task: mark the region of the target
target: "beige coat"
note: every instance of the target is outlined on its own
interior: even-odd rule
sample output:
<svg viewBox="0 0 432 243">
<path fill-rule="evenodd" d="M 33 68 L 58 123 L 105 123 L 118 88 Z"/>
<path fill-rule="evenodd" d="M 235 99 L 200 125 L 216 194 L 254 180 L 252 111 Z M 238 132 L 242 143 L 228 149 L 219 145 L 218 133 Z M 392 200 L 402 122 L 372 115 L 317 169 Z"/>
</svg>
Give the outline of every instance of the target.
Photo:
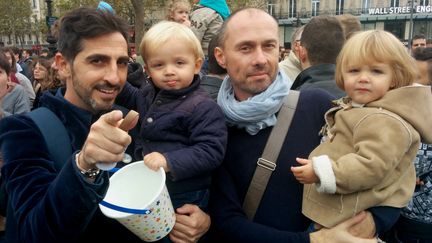
<svg viewBox="0 0 432 243">
<path fill-rule="evenodd" d="M 432 143 L 432 95 L 430 87 L 422 86 L 409 86 L 390 91 L 381 99 L 370 103 L 361 108 L 352 107 L 347 97 L 337 101 L 340 106 L 333 108 L 326 113 L 327 130 L 327 140 L 317 147 L 310 155 L 313 160 L 314 171 L 320 179 L 320 183 L 309 185 L 305 185 L 303 199 L 303 213 L 314 221 L 326 227 L 331 227 L 363 210 L 375 206 L 388 206 L 400 208 L 406 206 L 414 191 L 416 177 L 413 162 L 421 139 L 427 143 Z"/>
</svg>

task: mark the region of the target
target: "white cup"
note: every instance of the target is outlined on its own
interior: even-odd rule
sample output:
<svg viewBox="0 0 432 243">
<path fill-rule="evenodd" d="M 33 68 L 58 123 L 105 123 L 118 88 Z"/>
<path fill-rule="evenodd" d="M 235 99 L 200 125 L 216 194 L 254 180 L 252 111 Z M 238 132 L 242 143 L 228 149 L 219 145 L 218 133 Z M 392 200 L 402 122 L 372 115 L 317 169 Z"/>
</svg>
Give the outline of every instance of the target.
<svg viewBox="0 0 432 243">
<path fill-rule="evenodd" d="M 117 220 L 144 241 L 156 241 L 166 236 L 172 229 L 175 223 L 175 213 L 165 183 L 165 171 L 161 168 L 157 171 L 150 170 L 142 161 L 138 161 L 125 166 L 112 175 L 110 179 L 110 185 L 104 199 L 99 206 L 104 215 Z"/>
</svg>

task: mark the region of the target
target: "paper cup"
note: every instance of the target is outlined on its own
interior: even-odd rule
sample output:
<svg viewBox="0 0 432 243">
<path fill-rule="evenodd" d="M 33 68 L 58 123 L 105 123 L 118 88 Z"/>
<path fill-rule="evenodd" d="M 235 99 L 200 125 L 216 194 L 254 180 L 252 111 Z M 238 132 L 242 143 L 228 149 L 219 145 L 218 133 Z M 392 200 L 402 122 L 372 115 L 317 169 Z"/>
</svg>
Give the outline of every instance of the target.
<svg viewBox="0 0 432 243">
<path fill-rule="evenodd" d="M 156 241 L 167 235 L 172 229 L 175 223 L 175 214 L 165 183 L 165 173 L 163 169 L 156 171 L 149 169 L 141 160 L 130 164 L 117 171 L 110 179 L 110 185 L 104 199 L 99 206 L 104 215 L 117 220 L 144 241 Z"/>
</svg>

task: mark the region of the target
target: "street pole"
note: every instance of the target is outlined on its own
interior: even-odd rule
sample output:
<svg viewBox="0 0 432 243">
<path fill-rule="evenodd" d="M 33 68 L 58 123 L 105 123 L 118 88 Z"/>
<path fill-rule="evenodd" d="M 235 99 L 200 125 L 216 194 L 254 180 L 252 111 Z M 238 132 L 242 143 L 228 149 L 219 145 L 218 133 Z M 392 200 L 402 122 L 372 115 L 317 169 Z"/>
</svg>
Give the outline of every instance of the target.
<svg viewBox="0 0 432 243">
<path fill-rule="evenodd" d="M 56 45 L 57 40 L 52 34 L 51 28 L 52 24 L 51 21 L 52 23 L 52 0 L 45 0 L 45 1 L 47 5 L 47 21 L 46 21 L 48 29 L 47 34 L 46 41 L 49 43 L 48 48 L 51 56 L 54 56 L 55 52 L 56 54 L 57 49 L 55 43 Z"/>
<path fill-rule="evenodd" d="M 411 4 L 410 19 L 409 35 L 408 44 L 408 48 L 411 52 L 412 41 L 413 33 L 413 19 L 414 5 L 414 1 L 416 0 L 411 0 Z"/>
</svg>

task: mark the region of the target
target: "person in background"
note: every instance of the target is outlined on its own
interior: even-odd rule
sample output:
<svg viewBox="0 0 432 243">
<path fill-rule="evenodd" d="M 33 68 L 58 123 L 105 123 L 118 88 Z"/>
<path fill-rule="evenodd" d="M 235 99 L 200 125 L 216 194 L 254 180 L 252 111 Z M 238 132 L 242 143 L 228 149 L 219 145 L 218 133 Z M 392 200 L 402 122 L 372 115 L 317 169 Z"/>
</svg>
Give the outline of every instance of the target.
<svg viewBox="0 0 432 243">
<path fill-rule="evenodd" d="M 210 96 L 213 100 L 217 101 L 217 97 L 221 84 L 227 73 L 226 69 L 220 66 L 217 61 L 214 55 L 214 50 L 218 45 L 217 41 L 219 40 L 218 36 L 216 36 L 209 42 L 208 55 L 208 74 L 202 77 L 200 85 L 204 90 L 208 92 Z"/>
<path fill-rule="evenodd" d="M 168 11 L 166 19 L 170 21 L 178 22 L 187 26 L 190 27 L 191 23 L 189 19 L 189 14 L 191 10 L 191 6 L 189 1 L 187 0 L 172 0 L 168 7 Z"/>
<path fill-rule="evenodd" d="M 53 61 L 52 59 L 49 59 L 42 57 L 33 60 L 34 66 L 32 67 L 33 71 L 33 88 L 36 95 L 35 102 L 34 100 L 33 108 L 39 107 L 39 101 L 41 96 L 44 91 L 51 89 L 56 89 L 62 86 L 60 79 L 54 79 L 51 68 Z"/>
<path fill-rule="evenodd" d="M 301 36 L 299 52 L 299 58 L 302 68 L 302 70 L 294 81 L 292 85 L 291 89 L 295 90 L 318 89 L 322 89 L 328 92 L 337 98 L 345 96 L 345 92 L 337 86 L 334 78 L 336 63 L 336 59 L 345 42 L 345 38 L 343 30 L 338 20 L 332 16 L 315 16 L 305 27 Z"/>
<path fill-rule="evenodd" d="M 296 110 L 279 156 L 277 165 L 270 178 L 254 218 L 248 219 L 242 207 L 245 195 L 272 128 L 277 122 L 277 115 L 284 99 L 291 92 L 289 83 L 284 73 L 278 70 L 278 53 L 279 41 L 278 24 L 272 16 L 260 9 L 246 8 L 234 13 L 227 20 L 222 28 L 215 54 L 218 63 L 227 70 L 228 76 L 224 79 L 218 97 L 218 103 L 225 114 L 228 125 L 228 143 L 224 161 L 213 177 L 209 204 L 212 221 L 212 227 L 209 237 L 214 242 L 243 242 L 247 243 L 278 242 L 314 243 L 319 242 L 377 242 L 373 239 L 361 239 L 348 232 L 359 226 L 366 227 L 361 233 L 367 232 L 368 237 L 372 237 L 375 229 L 372 217 L 369 213 L 363 213 L 333 228 L 311 233 L 305 231 L 311 222 L 301 214 L 302 191 L 303 186 L 296 182 L 293 175 L 287 173 L 295 161 L 295 156 L 307 156 L 320 142 L 319 132 L 324 124 L 324 113 L 330 108 L 332 96 L 319 89 L 301 91 Z"/>
<path fill-rule="evenodd" d="M 424 85 L 429 85 L 429 87 L 432 83 L 432 73 L 431 75 L 432 69 L 432 47 L 427 47 L 425 48 L 418 48 L 414 50 L 412 55 L 416 62 L 418 70 L 418 78 L 416 82 L 417 83 Z"/>
<path fill-rule="evenodd" d="M 49 56 L 49 50 L 47 49 L 42 49 L 39 55 L 39 57 L 48 58 Z"/>
<path fill-rule="evenodd" d="M 411 52 L 412 54 L 414 50 L 418 48 L 422 48 L 426 47 L 426 37 L 422 34 L 416 34 L 418 35 L 414 35 L 411 42 Z"/>
<path fill-rule="evenodd" d="M 35 98 L 35 93 L 33 89 L 32 85 L 29 79 L 24 75 L 18 72 L 16 72 L 16 68 L 15 64 L 16 64 L 15 56 L 13 52 L 13 49 L 8 47 L 4 47 L 6 48 L 2 48 L 3 53 L 4 53 L 8 60 L 11 66 L 11 70 L 10 75 L 11 81 L 22 86 L 27 94 L 27 96 L 29 100 L 29 105 L 30 109 L 32 108 Z"/>
<path fill-rule="evenodd" d="M 161 166 L 167 173 L 166 185 L 176 212 L 177 221 L 169 236 L 171 240 L 176 241 L 182 240 L 179 236 L 181 225 L 197 217 L 204 218 L 207 205 L 212 171 L 219 166 L 223 159 L 227 136 L 225 121 L 223 114 L 218 106 L 200 86 L 200 78 L 198 74 L 204 57 L 200 44 L 193 32 L 187 26 L 171 21 L 164 21 L 153 26 L 145 34 L 140 45 L 140 51 L 145 63 L 146 72 L 150 78 L 150 83 L 141 89 L 134 88 L 127 83 L 123 91 L 119 96 L 116 103 L 130 109 L 137 110 L 140 115 L 140 127 L 139 136 L 135 139 L 137 148 L 135 154 L 136 158 L 143 158 L 145 165 L 154 170 L 158 170 Z M 194 211 L 185 214 L 187 208 Z"/>
<path fill-rule="evenodd" d="M 16 61 L 16 65 L 17 73 L 22 73 L 23 71 L 23 70 L 20 64 L 19 63 L 19 62 L 21 58 L 21 50 L 15 46 L 12 46 L 11 48 L 14 54 L 15 60 Z"/>
<path fill-rule="evenodd" d="M 288 55 L 288 57 L 283 60 L 284 61 L 279 62 L 279 68 L 288 76 L 290 84 L 296 79 L 298 75 L 302 70 L 301 64 L 299 59 L 300 41 L 301 36 L 304 29 L 304 26 L 297 28 L 293 34 L 291 40 L 291 50 Z"/>
<path fill-rule="evenodd" d="M 191 24 L 191 28 L 200 42 L 204 53 L 207 55 L 209 43 L 212 38 L 218 34 L 221 27 L 225 19 L 229 16 L 230 12 L 229 8 L 225 0 L 200 0 L 197 5 L 195 5 L 191 13 L 190 18 Z M 208 67 L 208 58 L 206 55 L 202 68 L 202 74 L 207 74 Z"/>
<path fill-rule="evenodd" d="M 10 91 L 9 80 L 9 76 L 11 69 L 9 62 L 4 54 L 0 52 L 0 123 L 3 118 L 11 115 L 11 114 L 3 110 L 2 106 L 3 100 L 3 99 Z M 5 227 L 5 218 L 2 216 L 0 216 L 0 241 L 3 240 Z M 0 169 L 3 165 L 3 160 L 1 152 L 0 153 Z"/>
<path fill-rule="evenodd" d="M 11 68 L 8 60 L 4 54 L 0 52 L 0 120 L 5 117 L 12 115 L 6 111 L 3 110 L 2 105 L 4 97 L 10 92 L 9 80 L 9 76 L 11 71 Z"/>
<path fill-rule="evenodd" d="M 32 50 L 28 49 L 24 49 L 22 52 L 22 58 L 23 59 L 19 60 L 19 64 L 20 64 L 23 70 L 22 73 L 23 74 L 30 80 L 32 80 L 32 54 L 33 54 Z"/>
<path fill-rule="evenodd" d="M 344 14 L 340 15 L 337 15 L 335 16 L 339 21 L 343 30 L 345 37 L 345 39 L 347 39 L 353 34 L 361 30 L 361 23 L 359 19 L 359 18 L 350 14 Z"/>
</svg>

